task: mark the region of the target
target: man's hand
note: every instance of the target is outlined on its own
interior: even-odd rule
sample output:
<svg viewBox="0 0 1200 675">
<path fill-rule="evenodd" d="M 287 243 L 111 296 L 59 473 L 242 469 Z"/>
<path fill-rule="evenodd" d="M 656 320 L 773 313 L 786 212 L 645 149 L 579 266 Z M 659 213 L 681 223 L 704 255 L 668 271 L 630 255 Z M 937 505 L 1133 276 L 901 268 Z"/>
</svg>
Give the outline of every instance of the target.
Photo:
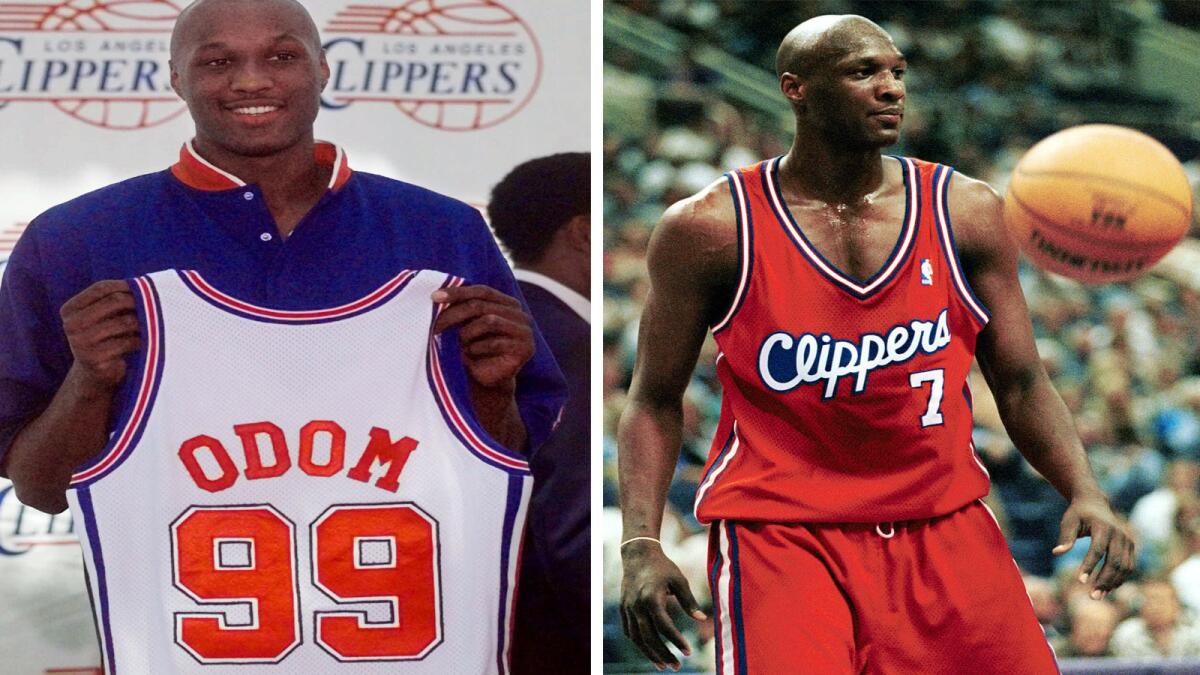
<svg viewBox="0 0 1200 675">
<path fill-rule="evenodd" d="M 93 284 L 67 301 L 60 310 L 64 331 L 74 358 L 69 379 L 87 391 L 113 391 L 123 380 L 126 373 L 125 356 L 141 347 L 140 332 L 132 293 L 126 280 L 104 280 Z"/>
<path fill-rule="evenodd" d="M 622 553 L 624 574 L 622 582 L 621 613 L 623 631 L 660 670 L 667 666 L 678 671 L 681 665 L 662 640 L 663 635 L 685 655 L 691 655 L 690 645 L 674 624 L 668 612 L 668 598 L 673 597 L 692 618 L 701 621 L 706 618 L 693 596 L 686 580 L 678 567 L 666 557 L 658 543 L 649 541 L 637 541 L 627 544 Z"/>
<path fill-rule="evenodd" d="M 519 301 L 495 289 L 480 285 L 439 289 L 432 294 L 432 301 L 448 305 L 438 317 L 433 329 L 435 334 L 454 326 L 460 326 L 459 339 L 465 367 L 473 382 L 485 388 L 504 388 L 510 391 L 515 390 L 515 376 L 533 355 L 535 350 L 531 318 L 525 312 Z"/>
<path fill-rule="evenodd" d="M 1091 597 L 1098 600 L 1122 584 L 1136 567 L 1136 546 L 1130 527 L 1112 511 L 1106 499 L 1102 497 L 1081 497 L 1071 501 L 1061 521 L 1059 544 L 1051 551 L 1056 555 L 1061 555 L 1072 548 L 1076 539 L 1083 536 L 1091 536 L 1090 546 L 1079 569 L 1079 582 L 1084 583 L 1091 581 L 1092 586 Z M 1103 557 L 1103 564 L 1099 571 L 1093 571 Z"/>
</svg>

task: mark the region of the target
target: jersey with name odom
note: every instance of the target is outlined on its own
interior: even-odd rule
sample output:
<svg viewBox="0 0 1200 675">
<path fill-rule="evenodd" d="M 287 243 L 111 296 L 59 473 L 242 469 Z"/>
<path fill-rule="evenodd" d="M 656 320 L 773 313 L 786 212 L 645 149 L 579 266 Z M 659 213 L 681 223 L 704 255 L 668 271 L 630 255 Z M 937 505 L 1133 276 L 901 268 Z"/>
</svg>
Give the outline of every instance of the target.
<svg viewBox="0 0 1200 675">
<path fill-rule="evenodd" d="M 910 159 L 885 157 L 884 162 L 898 164 L 904 181 L 905 208 L 895 245 L 882 267 L 870 279 L 858 280 L 837 269 L 810 243 L 781 197 L 778 157 L 726 175 L 734 203 L 739 237 L 739 283 L 732 307 L 712 329 L 719 349 L 716 367 L 723 389 L 720 420 L 696 498 L 696 516 L 704 522 L 721 519 L 785 522 L 882 522 L 925 518 L 950 512 L 986 494 L 989 480 L 972 446 L 971 396 L 967 382 L 977 336 L 989 317 L 968 286 L 955 252 L 946 203 L 951 168 Z"/>
<path fill-rule="evenodd" d="M 434 290 L 463 281 L 435 271 L 403 272 L 368 296 L 332 309 L 286 311 L 254 306 L 223 293 L 195 272 L 168 270 L 132 280 L 145 345 L 129 375 L 118 425 L 106 449 L 74 476 L 70 500 L 82 540 L 108 673 L 392 673 L 396 674 L 505 673 L 517 559 L 531 482 L 526 461 L 488 438 L 443 374 L 441 360 L 452 357 L 430 330 L 439 306 L 429 299 Z"/>
</svg>

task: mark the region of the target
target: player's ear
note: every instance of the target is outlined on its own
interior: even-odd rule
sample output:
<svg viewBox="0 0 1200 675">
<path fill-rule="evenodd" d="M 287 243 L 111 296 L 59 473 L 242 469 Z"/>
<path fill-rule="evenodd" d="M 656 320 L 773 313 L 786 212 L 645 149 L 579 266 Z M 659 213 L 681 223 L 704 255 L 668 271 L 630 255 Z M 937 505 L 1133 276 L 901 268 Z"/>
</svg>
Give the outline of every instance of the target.
<svg viewBox="0 0 1200 675">
<path fill-rule="evenodd" d="M 322 48 L 319 54 L 319 62 L 321 74 L 321 90 L 324 90 L 330 77 L 331 73 L 326 56 L 326 50 Z"/>
<path fill-rule="evenodd" d="M 170 85 L 172 89 L 180 98 L 184 98 L 179 87 L 179 74 L 176 68 L 173 60 L 169 60 L 168 64 L 170 75 Z"/>
<path fill-rule="evenodd" d="M 784 72 L 780 77 L 779 85 L 781 91 L 785 97 L 794 104 L 798 104 L 803 102 L 806 87 L 806 83 L 797 75 L 789 72 Z"/>
</svg>

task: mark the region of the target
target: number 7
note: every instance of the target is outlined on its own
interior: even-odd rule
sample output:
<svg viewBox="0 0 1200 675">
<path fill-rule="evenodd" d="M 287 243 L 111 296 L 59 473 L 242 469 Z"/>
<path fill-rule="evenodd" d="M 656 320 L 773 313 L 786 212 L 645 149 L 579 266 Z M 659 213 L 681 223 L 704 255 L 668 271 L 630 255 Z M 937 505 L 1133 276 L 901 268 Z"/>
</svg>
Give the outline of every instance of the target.
<svg viewBox="0 0 1200 675">
<path fill-rule="evenodd" d="M 943 399 L 944 383 L 944 369 L 934 369 L 910 374 L 910 385 L 913 389 L 922 387 L 926 382 L 930 383 L 930 396 L 927 408 L 921 419 L 921 427 L 926 427 L 939 425 L 943 424 L 943 416 L 940 411 L 940 405 Z"/>
</svg>

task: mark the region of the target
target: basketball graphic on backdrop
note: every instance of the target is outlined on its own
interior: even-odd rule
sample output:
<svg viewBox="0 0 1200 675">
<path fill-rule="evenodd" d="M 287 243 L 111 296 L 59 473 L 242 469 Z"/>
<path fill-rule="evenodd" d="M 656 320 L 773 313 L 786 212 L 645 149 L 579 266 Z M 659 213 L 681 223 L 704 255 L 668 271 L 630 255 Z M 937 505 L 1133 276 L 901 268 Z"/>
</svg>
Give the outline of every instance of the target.
<svg viewBox="0 0 1200 675">
<path fill-rule="evenodd" d="M 322 105 L 337 110 L 359 102 L 390 103 L 418 124 L 444 131 L 475 131 L 493 126 L 515 116 L 530 101 L 540 84 L 543 66 L 541 48 L 533 31 L 519 15 L 497 0 L 405 0 L 385 5 L 349 3 L 325 26 L 329 39 L 325 45 L 332 74 Z"/>
<path fill-rule="evenodd" d="M 1004 203 L 1004 221 L 1027 257 L 1038 267 L 1085 282 L 1102 283 L 1126 280 L 1141 275 L 1173 248 L 1189 230 L 1192 212 L 1192 193 L 1182 166 L 1167 147 L 1140 131 L 1114 125 L 1092 124 L 1065 129 L 1038 142 L 1020 159 L 1011 176 Z"/>
<path fill-rule="evenodd" d="M 167 64 L 169 39 L 175 20 L 189 0 L 31 0 L 27 2 L 0 2 L 0 92 L 0 108 L 10 103 L 48 103 L 82 122 L 110 130 L 139 130 L 169 122 L 183 114 L 187 106 L 170 90 Z"/>
</svg>

